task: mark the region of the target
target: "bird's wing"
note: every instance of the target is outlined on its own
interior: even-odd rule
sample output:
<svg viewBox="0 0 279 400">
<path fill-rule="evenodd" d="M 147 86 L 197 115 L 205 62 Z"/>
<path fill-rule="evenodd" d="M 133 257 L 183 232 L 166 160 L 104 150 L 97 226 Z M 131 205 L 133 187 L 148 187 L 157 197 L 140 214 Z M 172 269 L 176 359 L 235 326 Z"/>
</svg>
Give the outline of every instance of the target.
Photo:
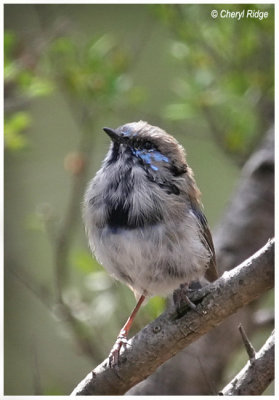
<svg viewBox="0 0 279 400">
<path fill-rule="evenodd" d="M 208 281 L 212 282 L 216 280 L 218 277 L 216 261 L 215 251 L 211 233 L 208 226 L 207 220 L 205 216 L 198 205 L 193 206 L 195 205 L 192 204 L 192 210 L 199 223 L 201 236 L 206 246 L 211 254 L 211 255 L 208 267 L 206 271 L 205 277 Z"/>
</svg>

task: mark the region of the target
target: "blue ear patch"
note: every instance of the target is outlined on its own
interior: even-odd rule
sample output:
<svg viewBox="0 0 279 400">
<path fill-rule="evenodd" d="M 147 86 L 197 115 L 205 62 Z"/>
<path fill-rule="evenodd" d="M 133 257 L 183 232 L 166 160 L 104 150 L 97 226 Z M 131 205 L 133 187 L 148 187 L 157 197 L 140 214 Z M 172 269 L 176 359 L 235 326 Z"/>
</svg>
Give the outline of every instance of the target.
<svg viewBox="0 0 279 400">
<path fill-rule="evenodd" d="M 169 162 L 169 158 L 163 155 L 158 151 L 153 151 L 153 158 L 154 160 L 159 162 L 163 161 L 168 163 Z"/>
<path fill-rule="evenodd" d="M 169 162 L 169 158 L 163 155 L 158 151 L 153 149 L 151 150 L 137 149 L 139 150 L 133 150 L 133 154 L 137 156 L 139 158 L 146 164 L 150 165 L 150 166 L 154 171 L 158 171 L 158 167 L 153 163 L 156 162 L 164 162 L 168 163 Z"/>
</svg>

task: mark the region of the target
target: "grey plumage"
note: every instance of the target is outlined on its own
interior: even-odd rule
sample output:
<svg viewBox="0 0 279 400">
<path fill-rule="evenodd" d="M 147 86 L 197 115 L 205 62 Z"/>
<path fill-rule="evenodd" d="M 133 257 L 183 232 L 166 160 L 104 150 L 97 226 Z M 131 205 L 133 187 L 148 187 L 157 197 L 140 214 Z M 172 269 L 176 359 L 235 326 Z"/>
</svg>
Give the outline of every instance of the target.
<svg viewBox="0 0 279 400">
<path fill-rule="evenodd" d="M 217 278 L 214 248 L 210 232 L 205 217 L 201 211 L 200 194 L 195 182 L 191 168 L 187 165 L 183 148 L 173 137 L 158 127 L 141 121 L 123 125 L 115 130 L 103 128 L 113 141 L 101 168 L 89 184 L 84 198 L 84 220 L 91 250 L 96 258 L 113 277 L 129 286 L 138 298 L 142 296 L 167 295 L 183 283 L 199 279 L 204 276 L 211 281 Z"/>
</svg>

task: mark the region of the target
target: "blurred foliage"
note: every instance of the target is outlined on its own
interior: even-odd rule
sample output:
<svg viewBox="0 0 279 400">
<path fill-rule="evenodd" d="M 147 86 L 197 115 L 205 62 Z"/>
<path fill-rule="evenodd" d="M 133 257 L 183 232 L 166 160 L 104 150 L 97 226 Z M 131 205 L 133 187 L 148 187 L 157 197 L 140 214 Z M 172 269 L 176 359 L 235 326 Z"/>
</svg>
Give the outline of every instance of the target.
<svg viewBox="0 0 279 400">
<path fill-rule="evenodd" d="M 23 149 L 26 145 L 27 142 L 25 136 L 21 133 L 25 130 L 30 126 L 31 120 L 31 116 L 26 112 L 21 111 L 14 113 L 6 118 L 4 122 L 5 142 L 5 148 L 12 150 L 16 150 Z"/>
<path fill-rule="evenodd" d="M 5 105 L 5 148 L 12 150 L 18 150 L 25 147 L 27 140 L 23 133 L 31 124 L 31 114 L 26 111 L 15 112 L 19 109 L 26 108 L 29 102 L 34 98 L 50 95 L 57 88 L 64 91 L 76 108 L 77 114 L 87 112 L 86 119 L 103 111 L 101 107 L 108 109 L 125 107 L 127 103 L 136 105 L 144 99 L 144 89 L 134 84 L 128 74 L 130 63 L 128 52 L 118 45 L 115 39 L 108 34 L 96 36 L 80 43 L 69 35 L 61 34 L 53 39 L 50 34 L 43 42 L 33 43 L 29 50 L 24 43 L 17 37 L 15 32 L 9 31 L 4 32 L 4 61 Z"/>
<path fill-rule="evenodd" d="M 62 37 L 53 42 L 50 48 L 50 69 L 55 72 L 57 77 L 74 96 L 82 97 L 84 101 L 93 100 L 110 102 L 111 96 L 126 89 L 120 84 L 121 78 L 120 74 L 127 68 L 127 61 L 123 52 L 116 48 L 111 37 L 107 34 L 98 38 L 91 39 L 86 45 L 75 44 L 71 38 L 67 37 Z"/>
<path fill-rule="evenodd" d="M 4 32 L 4 78 L 5 100 L 5 115 L 4 128 L 5 148 L 12 151 L 24 149 L 28 142 L 24 133 L 30 125 L 32 121 L 31 114 L 27 111 L 23 111 L 27 104 L 32 99 L 48 95 L 52 92 L 53 88 L 52 82 L 40 75 L 36 68 L 36 58 L 28 58 L 28 53 L 19 40 L 14 32 L 9 30 Z"/>
<path fill-rule="evenodd" d="M 170 52 L 174 60 L 181 67 L 181 73 L 173 79 L 172 86 L 177 100 L 164 108 L 163 115 L 171 120 L 185 120 L 193 118 L 199 118 L 206 121 L 215 139 L 222 148 L 237 161 L 243 163 L 254 148 L 262 134 L 268 129 L 273 120 L 274 96 L 274 5 L 268 5 L 231 5 L 204 5 L 198 8 L 195 4 L 177 5 L 167 5 L 153 6 L 154 11 L 171 30 L 174 38 L 169 45 Z M 220 10 L 225 9 L 233 11 L 252 9 L 268 10 L 269 15 L 267 19 L 244 18 L 240 20 L 220 17 Z M 219 18 L 213 19 L 210 14 L 213 8 L 219 12 Z"/>
<path fill-rule="evenodd" d="M 108 34 L 97 35 L 81 43 L 80 42 L 81 38 L 75 39 L 65 35 L 60 37 L 53 41 L 49 47 L 45 64 L 46 69 L 59 83 L 62 89 L 66 91 L 80 106 L 82 105 L 88 108 L 94 106 L 94 115 L 102 107 L 115 110 L 133 103 L 137 104 L 142 98 L 137 94 L 141 93 L 142 89 L 133 83 L 128 73 L 131 62 L 128 51 L 118 44 L 115 38 Z"/>
</svg>

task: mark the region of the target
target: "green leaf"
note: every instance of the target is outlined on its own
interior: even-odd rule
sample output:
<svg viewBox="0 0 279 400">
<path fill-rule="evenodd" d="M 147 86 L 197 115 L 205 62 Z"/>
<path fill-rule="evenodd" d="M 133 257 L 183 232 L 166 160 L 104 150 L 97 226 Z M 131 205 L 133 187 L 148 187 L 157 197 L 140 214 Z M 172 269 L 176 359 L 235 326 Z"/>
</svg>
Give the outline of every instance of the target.
<svg viewBox="0 0 279 400">
<path fill-rule="evenodd" d="M 40 97 L 49 95 L 53 92 L 54 88 L 54 84 L 49 80 L 34 76 L 31 81 L 29 86 L 25 89 L 27 94 L 32 97 Z"/>
<path fill-rule="evenodd" d="M 18 112 L 5 119 L 4 124 L 4 134 L 5 148 L 12 150 L 20 150 L 24 148 L 27 144 L 27 140 L 25 136 L 23 136 L 22 131 L 26 129 L 30 126 L 31 122 L 31 118 L 29 114 L 25 112 Z"/>
<path fill-rule="evenodd" d="M 12 61 L 7 61 L 6 59 L 4 67 L 4 82 L 11 81 L 14 79 L 15 79 L 19 72 L 19 69 L 17 63 Z"/>
</svg>

